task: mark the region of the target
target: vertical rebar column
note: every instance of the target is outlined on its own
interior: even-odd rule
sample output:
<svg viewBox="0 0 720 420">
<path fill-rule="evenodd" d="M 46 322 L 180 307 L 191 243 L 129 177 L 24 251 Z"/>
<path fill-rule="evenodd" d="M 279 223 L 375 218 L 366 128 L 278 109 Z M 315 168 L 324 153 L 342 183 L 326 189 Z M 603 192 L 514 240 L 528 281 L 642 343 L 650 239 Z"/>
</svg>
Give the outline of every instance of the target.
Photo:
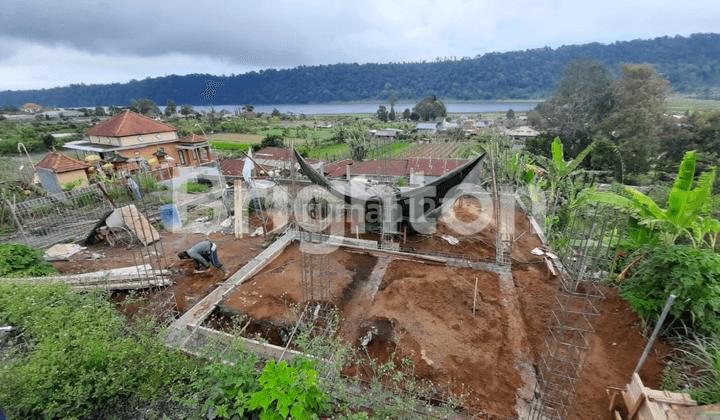
<svg viewBox="0 0 720 420">
<path fill-rule="evenodd" d="M 514 227 L 514 196 L 506 192 L 504 187 L 498 194 L 498 203 L 495 207 L 497 212 L 496 221 L 497 221 L 496 242 L 496 260 L 498 264 L 505 265 L 510 265 L 510 251 L 513 243 Z"/>
<path fill-rule="evenodd" d="M 301 248 L 306 250 L 301 252 L 301 275 L 302 295 L 303 303 L 326 302 L 330 300 L 330 292 L 328 255 L 322 244 L 313 244 L 309 242 L 304 242 Z"/>
<path fill-rule="evenodd" d="M 576 392 L 576 386 L 580 383 L 585 360 L 590 347 L 590 342 L 601 312 L 604 297 L 595 283 L 574 281 L 561 275 L 559 282 L 547 338 L 545 339 L 544 350 L 538 370 L 537 382 L 530 414 L 530 420 L 556 420 L 567 419 L 572 408 L 572 400 Z"/>
</svg>

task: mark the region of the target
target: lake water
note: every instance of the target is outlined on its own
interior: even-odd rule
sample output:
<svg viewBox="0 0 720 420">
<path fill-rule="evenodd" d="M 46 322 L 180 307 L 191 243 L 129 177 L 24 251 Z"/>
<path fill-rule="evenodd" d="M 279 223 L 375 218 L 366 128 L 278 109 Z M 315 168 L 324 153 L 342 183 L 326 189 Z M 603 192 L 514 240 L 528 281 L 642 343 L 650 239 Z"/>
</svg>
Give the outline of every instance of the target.
<svg viewBox="0 0 720 420">
<path fill-rule="evenodd" d="M 314 115 L 325 114 L 372 114 L 376 113 L 380 105 L 384 105 L 389 109 L 389 103 L 363 103 L 359 104 L 335 104 L 281 105 L 254 105 L 254 112 L 271 113 L 275 107 L 282 113 L 292 112 L 296 114 Z M 462 113 L 471 114 L 495 112 L 506 113 L 510 108 L 519 113 L 533 109 L 539 102 L 489 102 L 467 103 L 455 103 L 449 102 L 445 103 L 448 113 Z M 237 109 L 242 110 L 243 105 L 217 105 L 213 108 L 218 112 L 225 109 L 233 113 Z M 396 112 L 401 113 L 407 108 L 412 109 L 415 103 L 399 103 L 395 105 Z M 210 106 L 193 106 L 196 111 L 210 111 Z M 164 112 L 165 106 L 158 106 Z M 181 104 L 177 104 L 178 110 Z"/>
</svg>

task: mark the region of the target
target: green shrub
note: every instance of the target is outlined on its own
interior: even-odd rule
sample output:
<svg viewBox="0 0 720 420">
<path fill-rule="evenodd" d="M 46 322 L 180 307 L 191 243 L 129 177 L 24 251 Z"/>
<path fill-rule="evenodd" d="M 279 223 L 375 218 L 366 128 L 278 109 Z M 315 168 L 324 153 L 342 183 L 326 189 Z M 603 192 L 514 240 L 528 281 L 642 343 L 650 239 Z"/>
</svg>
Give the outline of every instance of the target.
<svg viewBox="0 0 720 420">
<path fill-rule="evenodd" d="M 621 286 L 620 295 L 631 303 L 632 309 L 642 317 L 652 319 L 659 318 L 669 294 L 675 294 L 676 298 L 669 314 L 670 321 L 681 321 L 692 328 L 707 333 L 720 333 L 720 259 L 720 255 L 708 250 L 698 250 L 688 246 L 673 246 L 655 250 L 651 257 L 643 260 L 638 269 L 630 279 L 625 280 Z"/>
<path fill-rule="evenodd" d="M 315 415 L 325 408 L 325 397 L 318 387 L 317 372 L 312 369 L 312 363 L 306 360 L 302 361 L 299 368 L 294 366 L 288 366 L 287 362 L 283 361 L 276 365 L 274 360 L 269 360 L 266 365 L 260 378 L 262 389 L 251 396 L 247 407 L 253 410 L 261 409 L 260 419 L 282 420 L 290 417 L 294 419 L 308 419 L 317 418 Z"/>
<path fill-rule="evenodd" d="M 247 357 L 238 357 L 233 365 L 220 361 L 214 362 L 205 366 L 202 371 L 203 376 L 193 386 L 196 391 L 202 395 L 205 401 L 202 410 L 206 414 L 210 409 L 214 409 L 214 416 L 221 418 L 232 418 L 236 415 L 240 418 L 249 418 L 246 414 L 246 408 L 251 396 L 261 389 L 255 367 L 257 360 L 253 355 L 243 355 Z"/>
<path fill-rule="evenodd" d="M 75 188 L 81 185 L 83 179 L 79 178 L 75 180 L 63 183 L 60 183 L 60 188 L 61 186 L 62 191 L 70 191 Z"/>
<path fill-rule="evenodd" d="M 42 259 L 44 252 L 40 250 L 33 249 L 25 245 L 10 243 L 0 244 L 0 277 L 10 277 L 14 278 L 29 277 L 36 277 L 52 275 L 58 273 L 57 269 L 51 264 Z"/>
<path fill-rule="evenodd" d="M 130 325 L 109 300 L 106 292 L 78 293 L 63 284 L 46 282 L 29 284 L 30 283 L 0 283 L 0 319 L 15 326 L 22 335 L 23 342 L 18 351 L 5 354 L 0 366 L 0 398 L 8 418 L 42 418 L 46 419 L 83 418 L 107 406 L 129 400 L 150 401 L 158 395 L 177 394 L 182 395 L 187 388 L 186 384 L 196 380 L 199 362 L 165 346 L 157 337 L 153 324 L 136 322 Z"/>
</svg>

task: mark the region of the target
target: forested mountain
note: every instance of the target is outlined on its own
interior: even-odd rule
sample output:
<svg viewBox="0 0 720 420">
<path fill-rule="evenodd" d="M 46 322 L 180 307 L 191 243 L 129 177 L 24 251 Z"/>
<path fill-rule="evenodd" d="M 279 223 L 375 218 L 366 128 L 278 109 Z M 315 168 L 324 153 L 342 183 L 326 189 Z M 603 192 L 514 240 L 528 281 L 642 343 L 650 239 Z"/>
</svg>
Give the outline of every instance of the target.
<svg viewBox="0 0 720 420">
<path fill-rule="evenodd" d="M 239 75 L 221 76 L 205 74 L 177 75 L 105 85 L 76 84 L 59 88 L 24 91 L 0 91 L 0 105 L 8 104 L 19 106 L 27 102 L 63 107 L 128 105 L 131 98 L 148 98 L 161 105 L 170 99 L 179 104 L 205 105 L 222 104 L 303 104 L 387 99 L 393 90 L 398 99 L 415 99 L 435 95 L 445 100 L 540 99 L 550 97 L 566 65 L 582 56 L 600 60 L 617 76 L 620 62 L 649 63 L 663 76 L 669 80 L 669 86 L 677 92 L 710 99 L 720 99 L 720 34 L 694 34 L 688 37 L 681 36 L 617 42 L 610 44 L 595 43 L 500 53 L 496 52 L 460 59 L 437 59 L 433 62 L 376 64 L 343 64 L 299 67 L 285 70 L 267 70 Z"/>
</svg>

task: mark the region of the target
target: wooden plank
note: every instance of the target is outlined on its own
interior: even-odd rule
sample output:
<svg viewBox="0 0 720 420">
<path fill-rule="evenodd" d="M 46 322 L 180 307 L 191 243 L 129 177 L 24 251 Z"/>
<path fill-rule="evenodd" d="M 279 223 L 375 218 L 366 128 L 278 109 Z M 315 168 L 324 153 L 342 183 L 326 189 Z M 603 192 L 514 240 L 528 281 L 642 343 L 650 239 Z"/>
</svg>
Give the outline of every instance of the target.
<svg viewBox="0 0 720 420">
<path fill-rule="evenodd" d="M 137 209 L 134 205 L 130 205 L 120 208 L 123 220 L 130 231 L 139 239 L 142 244 L 146 246 L 160 239 L 160 235 L 148 221 Z"/>
<path fill-rule="evenodd" d="M 615 405 L 615 401 L 618 394 L 618 391 L 613 390 L 612 393 L 612 395 L 610 397 L 610 402 L 609 406 L 608 411 L 613 411 L 613 409 Z M 606 388 L 606 393 L 610 394 L 611 391 L 607 389 Z"/>
<path fill-rule="evenodd" d="M 655 418 L 654 419 L 653 414 L 647 404 L 638 404 L 642 395 L 642 401 L 645 401 L 645 396 L 643 384 L 638 374 L 634 373 L 632 377 L 631 383 L 625 386 L 630 398 L 630 402 L 627 406 L 629 410 L 637 405 L 637 409 L 637 411 L 633 413 L 633 416 L 637 415 L 638 420 L 661 420 L 663 417 Z M 632 419 L 628 417 L 628 420 Z"/>
<path fill-rule="evenodd" d="M 168 286 L 172 284 L 172 280 L 168 279 L 156 279 L 154 280 L 147 280 L 134 282 L 118 283 L 106 284 L 100 283 L 91 285 L 73 286 L 73 289 L 78 290 L 98 289 L 113 290 L 132 290 L 156 287 L 164 286 Z"/>
<path fill-rule="evenodd" d="M 646 395 L 643 393 L 641 393 L 630 410 L 629 411 L 628 420 L 633 420 L 633 419 L 637 413 L 638 414 L 640 408 L 646 400 Z"/>
<path fill-rule="evenodd" d="M 614 410 L 613 413 L 614 415 L 614 419 L 617 420 L 622 420 L 620 413 L 616 410 Z"/>
<path fill-rule="evenodd" d="M 659 396 L 648 396 L 648 400 L 659 403 L 679 405 L 686 406 L 697 406 L 697 402 L 692 400 L 688 401 L 683 398 L 678 399 L 678 398 L 667 397 Z"/>
</svg>

